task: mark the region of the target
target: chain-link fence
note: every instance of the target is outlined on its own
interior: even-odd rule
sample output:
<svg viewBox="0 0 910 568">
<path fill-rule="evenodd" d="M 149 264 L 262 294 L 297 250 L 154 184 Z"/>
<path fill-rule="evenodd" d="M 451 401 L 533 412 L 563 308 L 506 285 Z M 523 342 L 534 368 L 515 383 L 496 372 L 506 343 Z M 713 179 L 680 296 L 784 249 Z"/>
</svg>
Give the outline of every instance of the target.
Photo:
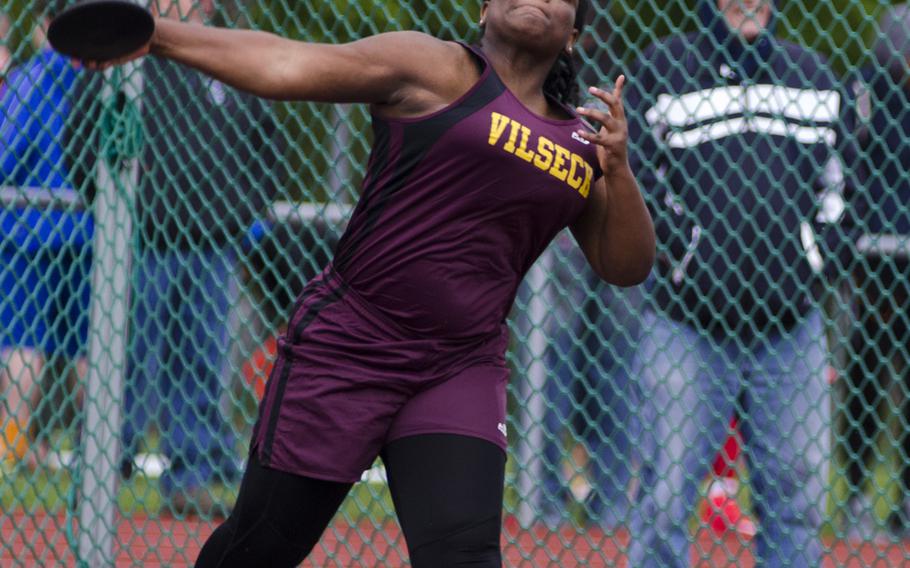
<svg viewBox="0 0 910 568">
<path fill-rule="evenodd" d="M 503 549 L 508 566 L 793 565 L 897 566 L 910 563 L 910 335 L 907 311 L 910 252 L 910 9 L 873 0 L 800 0 L 768 2 L 595 0 L 577 53 L 580 85 L 608 85 L 625 73 L 631 161 L 657 227 L 658 261 L 646 284 L 625 290 L 598 283 L 568 232 L 559 235 L 526 276 L 510 319 L 512 372 Z M 102 74 L 78 70 L 46 48 L 44 18 L 54 3 L 0 0 L 0 283 L 2 404 L 0 408 L 0 566 L 191 565 L 202 544 L 234 502 L 257 409 L 281 334 L 299 290 L 326 265 L 354 205 L 369 153 L 369 112 L 364 106 L 269 102 L 254 98 L 172 63 L 149 58 Z M 385 31 L 415 28 L 448 39 L 477 40 L 480 1 L 179 3 L 158 2 L 162 12 L 225 26 L 263 29 L 301 40 L 341 42 Z M 408 564 L 379 460 L 350 494 L 307 565 L 366 566 Z"/>
</svg>

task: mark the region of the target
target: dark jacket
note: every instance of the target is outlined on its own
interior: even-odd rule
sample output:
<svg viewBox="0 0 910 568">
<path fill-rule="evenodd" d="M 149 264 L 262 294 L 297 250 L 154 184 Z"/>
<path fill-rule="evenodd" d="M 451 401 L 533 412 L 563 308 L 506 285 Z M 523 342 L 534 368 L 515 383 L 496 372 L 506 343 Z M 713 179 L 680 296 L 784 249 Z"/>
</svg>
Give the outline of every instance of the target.
<svg viewBox="0 0 910 568">
<path fill-rule="evenodd" d="M 265 101 L 239 92 L 181 65 L 168 61 L 149 59 L 144 64 L 144 85 L 142 111 L 146 142 L 141 158 L 137 214 L 143 242 L 146 246 L 184 248 L 206 244 L 220 245 L 245 232 L 255 218 L 261 218 L 266 204 L 273 199 L 276 187 L 277 158 L 275 133 L 276 125 L 269 104 Z"/>
<path fill-rule="evenodd" d="M 628 97 L 632 165 L 652 210 L 659 242 L 658 274 L 654 286 L 656 308 L 664 315 L 716 333 L 747 337 L 796 324 L 813 306 L 813 283 L 838 252 L 840 262 L 848 262 L 852 235 L 840 225 L 847 216 L 845 196 L 853 185 L 843 166 L 842 153 L 848 140 L 843 136 L 844 97 L 838 84 L 821 55 L 773 37 L 770 29 L 748 47 L 730 30 L 710 0 L 701 4 L 702 32 L 662 40 L 648 48 L 633 70 Z"/>
<path fill-rule="evenodd" d="M 910 39 L 910 5 L 890 7 L 883 15 L 880 26 L 882 30 L 874 47 L 877 66 L 857 75 L 851 85 L 856 96 L 860 127 L 856 131 L 861 150 L 862 162 L 866 173 L 864 231 L 869 234 L 910 236 L 910 143 Z"/>
</svg>

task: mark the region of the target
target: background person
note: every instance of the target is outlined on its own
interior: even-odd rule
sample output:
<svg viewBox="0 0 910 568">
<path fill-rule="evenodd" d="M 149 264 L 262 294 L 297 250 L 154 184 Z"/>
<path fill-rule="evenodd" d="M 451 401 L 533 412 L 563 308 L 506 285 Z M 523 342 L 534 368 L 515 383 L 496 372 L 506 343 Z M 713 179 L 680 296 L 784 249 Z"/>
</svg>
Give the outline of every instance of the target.
<svg viewBox="0 0 910 568">
<path fill-rule="evenodd" d="M 887 520 L 887 528 L 896 536 L 906 536 L 910 527 L 910 401 L 910 325 L 906 309 L 910 296 L 910 258 L 908 254 L 910 239 L 910 182 L 906 174 L 910 156 L 910 6 L 903 4 L 885 9 L 879 21 L 880 33 L 873 48 L 877 67 L 859 80 L 857 101 L 858 113 L 865 119 L 857 131 L 863 153 L 861 164 L 865 172 L 863 239 L 864 256 L 854 266 L 856 323 L 853 328 L 844 403 L 846 428 L 841 449 L 849 488 L 848 501 L 850 534 L 868 539 L 876 532 L 872 503 L 863 496 L 866 483 L 874 483 L 874 470 L 885 458 L 878 450 L 880 433 L 897 432 L 896 440 L 889 435 L 882 449 L 896 452 L 898 466 L 899 500 Z"/>
<path fill-rule="evenodd" d="M 548 326 L 550 341 L 546 355 L 548 378 L 543 390 L 545 403 L 541 514 L 544 521 L 551 529 L 568 520 L 575 497 L 570 486 L 576 473 L 586 473 L 586 485 L 591 488 L 584 496 L 584 511 L 590 523 L 613 529 L 628 521 L 630 484 L 638 455 L 633 446 L 637 430 L 637 385 L 631 375 L 634 351 L 637 345 L 642 294 L 640 287 L 622 289 L 602 284 L 587 267 L 584 257 L 568 234 L 562 233 L 554 241 L 555 258 L 552 279 L 554 305 L 550 309 Z M 578 464 L 574 458 L 578 454 L 570 450 L 580 443 L 586 460 Z"/>
<path fill-rule="evenodd" d="M 9 41 L 11 28 L 11 24 L 8 16 L 4 13 L 0 11 L 0 89 L 2 89 L 2 84 L 8 70 L 12 63 L 12 53 L 9 46 Z"/>
<path fill-rule="evenodd" d="M 820 562 L 820 530 L 830 444 L 828 383 L 825 374 L 827 354 L 822 317 L 811 285 L 821 277 L 831 253 L 848 251 L 839 226 L 845 211 L 845 175 L 839 147 L 846 141 L 840 128 L 842 108 L 838 85 L 821 56 L 772 36 L 773 4 L 766 0 L 715 0 L 699 2 L 700 31 L 667 39 L 648 47 L 636 65 L 628 102 L 635 111 L 629 130 L 636 145 L 632 163 L 654 210 L 660 249 L 651 311 L 645 315 L 638 363 L 644 396 L 642 413 L 644 454 L 642 495 L 632 520 L 629 561 L 632 566 L 683 566 L 689 563 L 689 522 L 701 483 L 728 434 L 729 420 L 737 414 L 750 474 L 752 503 L 758 526 L 755 551 L 757 562 L 770 566 L 814 566 Z"/>
<path fill-rule="evenodd" d="M 137 204 L 138 247 L 135 266 L 124 424 L 124 466 L 127 476 L 149 426 L 154 425 L 161 435 L 161 447 L 170 464 L 159 481 L 164 500 L 162 512 L 226 515 L 228 506 L 213 495 L 211 484 L 238 481 L 241 467 L 233 432 L 220 403 L 228 377 L 229 321 L 238 291 L 236 262 L 240 240 L 274 195 L 276 182 L 275 121 L 267 104 L 173 62 L 149 58 L 143 64 L 142 116 L 147 140 L 140 164 Z M 212 1 L 175 0 L 156 4 L 161 17 L 201 24 L 214 15 Z"/>
<path fill-rule="evenodd" d="M 68 60 L 49 49 L 45 34 L 50 19 L 63 5 L 62 1 L 40 4 L 41 15 L 32 35 L 38 53 L 23 64 L 12 69 L 0 89 L 0 185 L 22 191 L 23 202 L 0 210 L 0 318 L 0 352 L 2 359 L 0 378 L 5 396 L 0 413 L 9 458 L 25 457 L 27 447 L 32 449 L 27 456 L 28 466 L 35 467 L 46 451 L 47 439 L 37 431 L 31 415 L 41 397 L 37 385 L 49 355 L 63 353 L 76 362 L 80 377 L 86 372 L 85 351 L 87 347 L 90 255 L 87 245 L 91 241 L 92 221 L 90 214 L 57 204 L 48 210 L 39 204 L 27 203 L 29 193 L 38 190 L 73 190 L 66 155 L 66 126 L 71 111 L 70 90 L 78 74 Z"/>
</svg>

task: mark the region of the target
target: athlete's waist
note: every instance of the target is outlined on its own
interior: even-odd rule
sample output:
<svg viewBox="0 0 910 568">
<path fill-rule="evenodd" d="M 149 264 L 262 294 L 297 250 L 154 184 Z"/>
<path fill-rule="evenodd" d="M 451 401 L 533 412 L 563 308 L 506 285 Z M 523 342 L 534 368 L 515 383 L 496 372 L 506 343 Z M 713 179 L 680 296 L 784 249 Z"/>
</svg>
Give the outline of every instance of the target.
<svg viewBox="0 0 910 568">
<path fill-rule="evenodd" d="M 458 292 L 443 286 L 444 291 L 426 279 L 412 278 L 404 273 L 399 280 L 382 279 L 381 283 L 363 286 L 357 278 L 349 278 L 331 262 L 325 272 L 326 283 L 333 283 L 343 289 L 351 302 L 398 337 L 409 340 L 433 338 L 455 349 L 486 343 L 501 336 L 505 315 L 508 309 L 494 303 L 469 313 L 454 314 L 451 297 Z"/>
</svg>

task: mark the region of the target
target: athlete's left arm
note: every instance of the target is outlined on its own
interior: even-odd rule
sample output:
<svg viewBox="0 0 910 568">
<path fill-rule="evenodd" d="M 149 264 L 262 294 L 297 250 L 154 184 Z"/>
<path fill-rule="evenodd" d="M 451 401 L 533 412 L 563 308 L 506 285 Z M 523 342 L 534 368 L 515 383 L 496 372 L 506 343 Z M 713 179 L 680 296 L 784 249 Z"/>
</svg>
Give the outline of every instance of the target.
<svg viewBox="0 0 910 568">
<path fill-rule="evenodd" d="M 576 222 L 571 226 L 571 230 L 593 269 L 606 282 L 621 286 L 632 286 L 643 282 L 651 271 L 655 257 L 655 236 L 651 218 L 630 168 L 624 170 L 612 172 L 599 180 L 592 188 L 585 210 Z"/>
<path fill-rule="evenodd" d="M 628 128 L 621 98 L 625 78 L 620 76 L 612 93 L 593 88 L 590 93 L 605 102 L 609 111 L 579 108 L 577 112 L 603 125 L 598 133 L 579 131 L 580 135 L 598 146 L 598 158 L 604 176 L 593 185 L 584 212 L 571 226 L 572 232 L 595 272 L 606 282 L 621 286 L 631 286 L 643 282 L 651 271 L 655 258 L 656 240 L 652 220 L 629 164 L 627 148 Z"/>
</svg>

